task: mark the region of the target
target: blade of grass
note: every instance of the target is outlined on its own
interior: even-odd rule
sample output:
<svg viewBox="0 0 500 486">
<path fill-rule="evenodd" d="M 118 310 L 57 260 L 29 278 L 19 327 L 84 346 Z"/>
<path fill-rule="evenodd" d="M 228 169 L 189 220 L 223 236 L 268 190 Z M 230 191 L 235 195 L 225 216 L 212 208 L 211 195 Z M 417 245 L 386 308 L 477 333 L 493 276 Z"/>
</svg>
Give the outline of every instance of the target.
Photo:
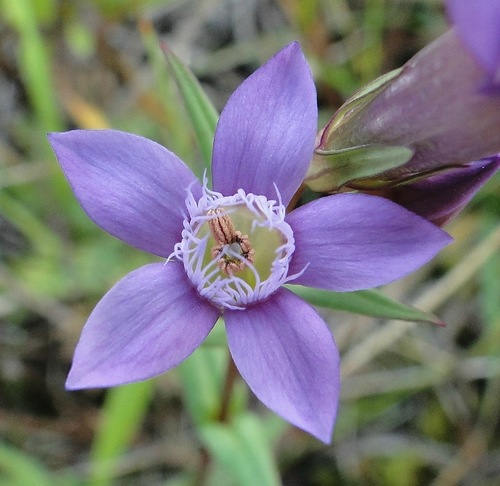
<svg viewBox="0 0 500 486">
<path fill-rule="evenodd" d="M 204 163 L 203 169 L 206 173 L 208 179 L 211 180 L 211 165 L 212 145 L 218 118 L 217 111 L 203 90 L 199 82 L 189 69 L 169 48 L 166 44 L 160 44 L 164 53 L 185 105 L 192 124 Z"/>
<path fill-rule="evenodd" d="M 29 0 L 3 0 L 2 5 L 5 16 L 17 30 L 19 34 L 20 48 L 19 58 L 21 74 L 40 125 L 46 130 L 53 131 L 61 130 L 63 126 L 56 99 L 51 73 L 51 61 L 47 45 L 38 29 L 33 2 Z"/>
<path fill-rule="evenodd" d="M 276 486 L 280 484 L 279 475 L 274 462 L 271 448 L 261 421 L 252 414 L 249 413 L 235 417 L 231 424 L 206 424 L 200 430 L 202 441 L 222 468 L 226 470 L 240 486 L 252 486 L 257 484 L 263 486 Z"/>
<path fill-rule="evenodd" d="M 394 300 L 376 290 L 365 290 L 354 292 L 344 292 L 340 293 L 336 292 L 293 285 L 287 285 L 289 289 L 313 305 L 370 316 L 372 317 L 432 323 L 439 325 L 444 325 L 440 319 L 432 314 Z"/>
<path fill-rule="evenodd" d="M 26 206 L 21 202 L 10 196 L 4 191 L 0 191 L 0 213 L 6 218 L 29 239 L 30 243 L 38 254 L 47 257 L 53 257 L 63 252 L 62 243 L 58 237 Z"/>
<path fill-rule="evenodd" d="M 7 476 L 9 480 L 4 483 L 13 486 L 51 486 L 62 485 L 62 482 L 57 481 L 50 472 L 40 463 L 32 457 L 12 447 L 0 443 L 0 466 L 1 474 Z M 65 481 L 65 486 L 70 486 L 77 483 L 70 480 Z"/>
<path fill-rule="evenodd" d="M 101 424 L 96 433 L 91 452 L 92 464 L 90 476 L 90 486 L 106 486 L 111 484 L 114 476 L 113 465 L 129 444 L 137 432 L 146 414 L 154 389 L 154 380 L 149 380 L 113 388 L 109 391 L 102 411 Z"/>
<path fill-rule="evenodd" d="M 221 348 L 205 347 L 197 350 L 188 359 L 181 363 L 177 369 L 182 382 L 185 402 L 196 424 L 205 423 L 216 419 L 219 413 L 224 376 L 224 370 L 226 369 L 227 357 L 225 350 Z"/>
<path fill-rule="evenodd" d="M 145 18 L 140 18 L 138 24 L 139 30 L 148 59 L 148 63 L 152 70 L 154 82 L 153 92 L 144 93 L 151 98 L 161 118 L 156 120 L 160 125 L 160 133 L 165 135 L 165 145 L 175 152 L 193 171 L 201 180 L 205 165 L 200 158 L 193 143 L 194 137 L 189 117 L 183 99 L 179 95 L 179 91 L 170 69 L 161 48 L 158 36 L 150 20 Z"/>
</svg>

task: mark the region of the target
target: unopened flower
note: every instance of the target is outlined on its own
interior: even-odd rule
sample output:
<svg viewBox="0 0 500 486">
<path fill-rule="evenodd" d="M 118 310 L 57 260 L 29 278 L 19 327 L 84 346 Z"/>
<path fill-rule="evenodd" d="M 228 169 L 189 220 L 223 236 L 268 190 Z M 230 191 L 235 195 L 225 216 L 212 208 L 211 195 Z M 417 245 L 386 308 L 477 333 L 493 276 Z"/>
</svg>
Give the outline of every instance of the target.
<svg viewBox="0 0 500 486">
<path fill-rule="evenodd" d="M 179 364 L 201 344 L 221 315 L 224 319 L 230 352 L 240 373 L 258 398 L 274 412 L 326 442 L 330 440 L 336 413 L 340 384 L 338 351 L 327 326 L 312 307 L 282 286 L 286 282 L 339 291 L 351 291 L 385 284 L 415 270 L 451 241 L 448 235 L 421 218 L 384 199 L 365 195 L 341 195 L 322 198 L 286 214 L 285 209 L 303 180 L 313 151 L 317 122 L 316 92 L 310 71 L 297 43 L 293 43 L 274 56 L 235 91 L 221 114 L 214 140 L 212 166 L 213 188 L 199 182 L 185 164 L 172 153 L 149 139 L 117 131 L 74 131 L 49 135 L 52 146 L 82 207 L 95 222 L 111 234 L 140 249 L 168 259 L 136 269 L 116 284 L 99 302 L 84 326 L 67 382 L 69 389 L 112 386 L 150 378 Z"/>
<path fill-rule="evenodd" d="M 463 209 L 466 205 L 479 190 L 500 168 L 500 155 L 473 162 L 417 181 L 381 189 L 376 191 L 377 195 L 383 196 L 413 212 L 423 217 L 434 224 L 442 226 Z"/>
<path fill-rule="evenodd" d="M 400 71 L 386 76 L 356 94 L 341 107 L 322 132 L 306 180 L 313 190 L 329 192 L 344 186 L 360 189 L 391 186 L 485 158 L 500 152 L 500 95 L 483 92 L 481 88 L 484 84 L 485 71 L 463 45 L 455 30 L 451 30 L 426 47 L 405 64 Z"/>
</svg>

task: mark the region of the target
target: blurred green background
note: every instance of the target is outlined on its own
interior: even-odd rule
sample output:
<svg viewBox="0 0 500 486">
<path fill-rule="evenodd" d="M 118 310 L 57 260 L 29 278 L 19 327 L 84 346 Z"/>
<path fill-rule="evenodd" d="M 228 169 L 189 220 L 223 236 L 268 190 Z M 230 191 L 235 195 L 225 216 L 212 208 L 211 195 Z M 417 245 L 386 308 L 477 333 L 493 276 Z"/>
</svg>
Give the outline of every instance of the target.
<svg viewBox="0 0 500 486">
<path fill-rule="evenodd" d="M 65 392 L 64 381 L 81 328 L 96 302 L 121 276 L 154 258 L 119 242 L 96 227 L 79 208 L 46 141 L 46 132 L 79 128 L 115 128 L 150 137 L 173 150 L 199 174 L 203 162 L 188 117 L 158 45 L 160 38 L 193 70 L 218 110 L 242 80 L 281 47 L 295 38 L 301 42 L 317 82 L 321 128 L 350 94 L 373 78 L 400 65 L 448 28 L 440 0 L 381 0 L 0 0 L 0 485 L 180 485 L 201 483 L 200 470 L 206 484 L 283 484 L 291 486 L 366 485 L 403 486 L 432 485 L 500 485 L 500 179 L 498 174 L 448 228 L 457 241 L 436 259 L 414 275 L 385 289 L 386 294 L 439 315 L 448 325 L 444 328 L 398 321 L 388 322 L 319 309 L 332 329 L 342 353 L 343 393 L 333 442 L 330 447 L 289 426 L 248 397 L 243 385 L 237 390 L 236 409 L 249 401 L 252 412 L 225 429 L 217 428 L 208 410 L 217 402 L 225 351 L 209 344 L 189 359 L 190 363 L 149 382 L 124 387 L 106 395 L 106 391 Z M 259 480 L 247 463 L 269 472 Z M 226 452 L 240 448 L 237 463 Z"/>
</svg>

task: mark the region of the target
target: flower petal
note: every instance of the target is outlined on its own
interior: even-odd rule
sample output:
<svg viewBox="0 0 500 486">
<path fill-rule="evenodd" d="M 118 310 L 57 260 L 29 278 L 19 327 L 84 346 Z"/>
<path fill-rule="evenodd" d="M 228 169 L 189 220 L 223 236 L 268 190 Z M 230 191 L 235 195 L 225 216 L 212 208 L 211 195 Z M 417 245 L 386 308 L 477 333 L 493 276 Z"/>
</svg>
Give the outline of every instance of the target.
<svg viewBox="0 0 500 486">
<path fill-rule="evenodd" d="M 147 265 L 128 274 L 109 291 L 97 305 L 87 321 L 76 349 L 71 369 L 66 384 L 68 389 L 113 386 L 147 379 L 171 369 L 187 357 L 201 344 L 216 322 L 219 312 L 206 301 L 202 300 L 188 281 L 181 264 L 174 262 L 166 264 L 160 263 Z"/>
<path fill-rule="evenodd" d="M 317 313 L 309 305 L 286 289 L 281 288 L 267 300 L 243 311 L 227 311 L 225 317 L 229 347 L 235 363 L 241 375 L 258 398 L 269 408 L 290 422 L 317 437 L 326 443 L 330 442 L 335 419 L 340 389 L 339 354 L 332 336 L 327 326 Z"/>
<path fill-rule="evenodd" d="M 276 198 L 275 183 L 280 191 L 284 204 L 287 204 L 303 180 L 313 153 L 317 126 L 317 110 L 316 91 L 310 71 L 299 44 L 295 42 L 284 48 L 242 83 L 230 98 L 220 117 L 215 136 L 213 152 L 213 189 L 227 195 L 233 195 L 241 188 L 248 193 L 261 194 L 270 199 Z"/>
<path fill-rule="evenodd" d="M 388 189 L 383 196 L 430 221 L 435 224 L 441 226 L 445 224 L 454 216 L 463 209 L 466 205 L 479 190 L 500 168 L 500 155 L 470 163 L 465 166 L 453 169 L 444 173 L 435 175 L 417 182 L 398 186 Z"/>
<path fill-rule="evenodd" d="M 469 0 L 447 0 L 447 9 L 452 21 L 456 27 L 459 36 L 465 45 L 470 51 L 476 59 L 490 75 L 492 85 L 500 86 L 500 2 L 497 0 L 481 0 L 478 2 L 472 2 Z"/>
<path fill-rule="evenodd" d="M 114 130 L 75 130 L 70 132 L 49 134 L 49 140 L 71 186 L 82 207 L 93 221 L 114 236 L 142 250 L 164 257 L 172 252 L 174 244 L 179 241 L 183 226 L 183 213 L 188 186 L 197 195 L 201 195 L 201 187 L 194 175 L 178 157 L 157 143 L 142 137 Z"/>
<path fill-rule="evenodd" d="M 389 283 L 408 274 L 423 265 L 452 240 L 449 235 L 422 218 L 383 198 L 361 194 L 340 194 L 322 198 L 295 210 L 287 216 L 287 221 L 293 229 L 296 247 L 289 270 L 290 275 L 306 269 L 293 283 L 336 291 L 351 291 L 370 288 Z"/>
</svg>

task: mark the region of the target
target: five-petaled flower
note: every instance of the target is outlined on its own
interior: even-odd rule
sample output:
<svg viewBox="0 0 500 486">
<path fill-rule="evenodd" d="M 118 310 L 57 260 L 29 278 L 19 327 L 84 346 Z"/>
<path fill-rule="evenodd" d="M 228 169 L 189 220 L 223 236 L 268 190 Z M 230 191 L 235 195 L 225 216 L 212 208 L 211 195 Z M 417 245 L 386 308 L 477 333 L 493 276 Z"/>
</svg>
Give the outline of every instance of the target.
<svg viewBox="0 0 500 486">
<path fill-rule="evenodd" d="M 111 234 L 136 247 L 167 259 L 138 269 L 125 276 L 100 300 L 84 327 L 67 381 L 68 389 L 112 386 L 149 378 L 176 366 L 202 343 L 221 315 L 224 319 L 230 352 L 240 373 L 258 398 L 274 412 L 326 442 L 330 440 L 340 393 L 339 354 L 328 327 L 312 307 L 283 286 L 286 282 L 337 291 L 352 291 L 381 285 L 401 277 L 421 266 L 451 241 L 448 235 L 425 220 L 384 199 L 366 195 L 347 194 L 324 197 L 286 214 L 285 209 L 304 178 L 313 152 L 317 125 L 316 91 L 308 66 L 297 42 L 283 49 L 252 75 L 233 94 L 222 113 L 215 134 L 212 165 L 213 188 L 199 182 L 185 164 L 171 152 L 148 139 L 117 131 L 76 131 L 49 134 L 54 151 L 82 207 L 95 222 Z"/>
</svg>

